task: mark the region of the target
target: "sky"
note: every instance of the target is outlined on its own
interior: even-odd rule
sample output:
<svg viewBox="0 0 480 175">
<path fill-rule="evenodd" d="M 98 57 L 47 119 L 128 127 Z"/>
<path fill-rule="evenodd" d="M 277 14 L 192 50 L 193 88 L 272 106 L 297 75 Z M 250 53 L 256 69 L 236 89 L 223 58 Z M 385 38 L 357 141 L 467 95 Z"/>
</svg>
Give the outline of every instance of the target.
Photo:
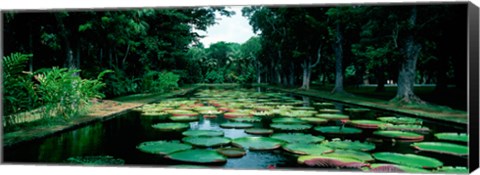
<svg viewBox="0 0 480 175">
<path fill-rule="evenodd" d="M 242 16 L 241 10 L 244 6 L 232 6 L 226 10 L 235 11 L 235 15 L 229 17 L 217 15 L 217 22 L 218 24 L 208 27 L 206 32 L 202 31 L 197 31 L 201 35 L 205 35 L 205 37 L 200 40 L 206 48 L 210 46 L 210 44 L 215 43 L 220 41 L 242 43 L 246 42 L 250 38 L 255 35 L 251 27 L 247 18 Z"/>
</svg>

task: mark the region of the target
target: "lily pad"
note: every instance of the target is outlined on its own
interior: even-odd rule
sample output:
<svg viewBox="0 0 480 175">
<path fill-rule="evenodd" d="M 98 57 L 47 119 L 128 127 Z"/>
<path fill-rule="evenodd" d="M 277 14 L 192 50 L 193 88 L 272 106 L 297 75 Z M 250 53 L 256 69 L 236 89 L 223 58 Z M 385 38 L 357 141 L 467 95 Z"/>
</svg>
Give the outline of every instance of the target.
<svg viewBox="0 0 480 175">
<path fill-rule="evenodd" d="M 249 134 L 258 135 L 269 135 L 274 133 L 275 132 L 271 129 L 256 128 L 252 128 L 250 129 L 246 129 L 245 132 Z"/>
<path fill-rule="evenodd" d="M 430 132 L 430 129 L 427 127 L 419 125 L 415 125 L 411 124 L 407 125 L 396 125 L 389 124 L 385 125 L 381 125 L 379 128 L 382 130 L 403 131 L 412 132 L 414 132 L 424 134 L 426 134 Z"/>
<path fill-rule="evenodd" d="M 276 118 L 272 119 L 272 122 L 275 123 L 307 123 L 307 122 L 298 118 L 282 117 L 278 118 Z"/>
<path fill-rule="evenodd" d="M 334 103 L 326 102 L 315 102 L 317 103 L 313 103 L 313 105 L 318 107 L 321 108 L 334 108 L 335 106 L 335 104 Z"/>
<path fill-rule="evenodd" d="M 291 109 L 298 110 L 315 110 L 315 108 L 313 107 L 307 107 L 304 106 L 300 107 L 294 107 Z"/>
<path fill-rule="evenodd" d="M 342 112 L 341 111 L 337 109 L 332 109 L 324 108 L 326 109 L 321 109 L 320 108 L 319 113 L 329 113 L 334 114 Z"/>
<path fill-rule="evenodd" d="M 370 129 L 375 129 L 379 128 L 380 125 L 384 125 L 388 123 L 386 123 L 381 121 L 373 120 L 352 120 L 347 122 L 349 123 L 349 124 L 359 128 Z"/>
<path fill-rule="evenodd" d="M 310 155 L 306 156 L 300 156 L 297 160 L 299 164 L 304 164 L 309 166 L 328 167 L 335 167 L 344 168 L 342 167 L 349 168 L 358 168 L 367 167 L 369 164 L 363 162 L 359 160 L 350 158 L 342 157 L 338 157 L 323 155 Z"/>
<path fill-rule="evenodd" d="M 425 136 L 411 132 L 399 131 L 376 131 L 372 134 L 379 136 L 389 138 L 404 140 L 417 141 L 421 141 L 425 138 L 423 137 Z"/>
<path fill-rule="evenodd" d="M 320 113 L 322 114 L 317 114 L 316 117 L 323 118 L 329 120 L 348 120 L 349 118 L 349 116 L 348 115 L 340 114 L 336 114 L 324 113 Z"/>
<path fill-rule="evenodd" d="M 372 172 L 396 172 L 415 173 L 430 173 L 432 172 L 424 169 L 406 166 L 394 164 L 371 164 L 370 168 L 368 168 L 364 169 L 364 170 Z"/>
<path fill-rule="evenodd" d="M 173 116 L 196 116 L 199 114 L 195 112 L 194 111 L 186 110 L 168 110 L 167 113 L 171 114 Z"/>
<path fill-rule="evenodd" d="M 456 144 L 441 142 L 418 142 L 420 143 L 415 143 L 411 144 L 411 146 L 418 150 L 430 152 L 434 152 L 443 154 L 447 154 L 459 156 L 468 156 L 468 152 L 469 150 L 467 146 L 460 145 Z"/>
<path fill-rule="evenodd" d="M 437 138 L 437 139 L 450 141 L 467 142 L 468 142 L 469 138 L 468 139 L 468 134 L 464 133 L 437 133 L 433 135 Z"/>
<path fill-rule="evenodd" d="M 325 154 L 326 155 L 328 156 L 343 157 L 351 158 L 360 160 L 364 162 L 369 162 L 374 161 L 374 159 L 371 155 L 371 154 L 364 152 L 352 150 L 347 150 L 337 149 L 333 151 L 333 152 Z"/>
<path fill-rule="evenodd" d="M 235 122 L 228 122 L 220 124 L 220 127 L 225 128 L 249 128 L 253 127 L 253 124 L 249 123 Z"/>
<path fill-rule="evenodd" d="M 284 141 L 288 143 L 318 143 L 326 139 L 322 136 L 314 136 L 310 134 L 296 133 L 277 133 L 279 134 L 274 134 L 270 137 L 272 138 Z"/>
<path fill-rule="evenodd" d="M 182 139 L 183 142 L 188 143 L 195 146 L 204 147 L 213 147 L 225 145 L 229 144 L 231 140 L 229 138 L 223 137 L 217 137 L 199 136 L 195 136 L 193 137 L 186 137 Z"/>
<path fill-rule="evenodd" d="M 244 149 L 238 148 L 218 148 L 220 149 L 216 149 L 216 151 L 223 155 L 227 157 L 234 158 L 242 157 L 242 156 L 246 155 L 246 151 Z"/>
<path fill-rule="evenodd" d="M 249 113 L 245 113 L 233 112 L 227 112 L 229 113 L 224 113 L 224 118 L 230 118 L 245 117 L 249 117 L 250 115 Z"/>
<path fill-rule="evenodd" d="M 185 123 L 159 123 L 151 126 L 156 129 L 156 130 L 168 132 L 173 131 L 180 131 L 187 130 L 190 126 L 189 124 Z"/>
<path fill-rule="evenodd" d="M 143 117 L 167 117 L 168 115 L 168 113 L 164 112 L 145 112 L 140 115 Z"/>
<path fill-rule="evenodd" d="M 320 155 L 331 152 L 334 150 L 330 148 L 322 145 L 321 144 L 317 144 L 299 143 L 288 143 L 290 144 L 283 145 L 282 148 L 287 151 L 293 153 L 303 155 Z"/>
<path fill-rule="evenodd" d="M 188 150 L 192 148 L 192 146 L 190 145 L 177 142 L 159 141 L 147 141 L 149 142 L 144 142 L 139 144 L 136 148 L 143 152 L 152 154 L 165 155 L 175 152 L 179 151 Z"/>
<path fill-rule="evenodd" d="M 169 117 L 169 119 L 175 122 L 190 122 L 197 121 L 200 119 L 196 116 L 171 116 L 173 117 Z"/>
<path fill-rule="evenodd" d="M 443 164 L 442 162 L 436 159 L 424 156 L 417 155 L 411 154 L 404 154 L 389 152 L 378 152 L 373 154 L 373 156 L 375 159 L 387 162 L 404 165 L 407 166 L 419 168 L 436 168 L 442 166 Z"/>
<path fill-rule="evenodd" d="M 257 117 L 241 117 L 237 118 L 232 118 L 229 120 L 236 122 L 260 122 L 261 120 L 261 118 Z"/>
<path fill-rule="evenodd" d="M 112 156 L 80 156 L 78 157 L 71 157 L 67 159 L 67 162 L 72 164 L 91 165 L 122 165 L 126 162 L 123 159 L 115 158 Z"/>
<path fill-rule="evenodd" d="M 433 172 L 438 173 L 447 173 L 464 174 L 468 174 L 469 172 L 468 168 L 466 167 L 455 167 L 449 166 L 446 166 L 439 168 Z"/>
<path fill-rule="evenodd" d="M 220 130 L 190 130 L 182 133 L 185 136 L 208 136 L 212 137 L 217 136 L 223 136 L 224 134 L 224 132 Z"/>
<path fill-rule="evenodd" d="M 346 140 L 333 140 L 331 141 L 324 142 L 321 144 L 324 144 L 326 146 L 337 149 L 346 149 L 364 151 L 370 151 L 376 148 L 375 144 L 369 142 L 365 142 Z"/>
<path fill-rule="evenodd" d="M 378 120 L 394 124 L 409 124 L 420 125 L 424 122 L 422 121 L 424 120 L 415 118 L 407 117 L 400 117 L 390 116 L 387 116 L 383 117 L 379 117 L 377 118 Z"/>
<path fill-rule="evenodd" d="M 328 122 L 328 120 L 322 118 L 310 117 L 306 117 L 302 118 L 298 118 L 301 120 L 305 121 L 310 124 L 323 124 Z"/>
<path fill-rule="evenodd" d="M 363 131 L 361 129 L 348 127 L 334 126 L 318 126 L 314 128 L 317 132 L 318 131 L 322 133 L 329 134 L 359 134 Z"/>
<path fill-rule="evenodd" d="M 232 144 L 235 146 L 247 149 L 254 150 L 272 150 L 281 147 L 284 142 L 280 140 L 267 137 L 240 137 L 242 138 L 237 138 L 232 140 Z"/>
<path fill-rule="evenodd" d="M 278 123 L 274 123 L 270 125 L 271 128 L 284 131 L 298 131 L 307 130 L 311 128 L 312 126 L 308 124 L 288 124 Z"/>
<path fill-rule="evenodd" d="M 215 151 L 211 150 L 193 149 L 195 150 L 188 150 L 176 152 L 168 155 L 165 157 L 174 160 L 193 163 L 225 163 L 227 160 L 227 158 L 221 154 Z"/>
<path fill-rule="evenodd" d="M 367 108 L 347 108 L 343 110 L 346 110 L 344 111 L 351 112 L 368 112 L 371 110 Z"/>
</svg>

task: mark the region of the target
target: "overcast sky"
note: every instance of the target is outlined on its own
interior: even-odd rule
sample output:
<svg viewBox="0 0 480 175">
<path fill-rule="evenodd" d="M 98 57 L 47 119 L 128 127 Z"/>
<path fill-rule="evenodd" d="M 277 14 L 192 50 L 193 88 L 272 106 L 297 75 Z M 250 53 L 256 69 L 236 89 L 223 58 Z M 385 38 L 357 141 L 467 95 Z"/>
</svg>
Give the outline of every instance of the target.
<svg viewBox="0 0 480 175">
<path fill-rule="evenodd" d="M 218 24 L 211 26 L 207 29 L 207 32 L 199 31 L 199 35 L 205 35 L 205 37 L 200 40 L 206 48 L 210 46 L 210 44 L 221 41 L 230 42 L 243 43 L 256 34 L 254 34 L 252 28 L 249 24 L 247 18 L 242 16 L 241 10 L 244 6 L 234 6 L 227 9 L 235 11 L 235 15 L 229 17 L 217 15 L 219 19 L 216 20 Z"/>
</svg>

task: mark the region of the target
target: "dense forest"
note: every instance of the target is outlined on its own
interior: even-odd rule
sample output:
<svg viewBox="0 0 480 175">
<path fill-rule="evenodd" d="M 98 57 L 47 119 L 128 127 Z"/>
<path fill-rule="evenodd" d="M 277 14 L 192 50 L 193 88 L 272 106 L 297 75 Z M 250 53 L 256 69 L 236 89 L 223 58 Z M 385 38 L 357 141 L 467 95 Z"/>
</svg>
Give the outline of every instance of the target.
<svg viewBox="0 0 480 175">
<path fill-rule="evenodd" d="M 83 99 L 73 99 L 67 104 L 77 104 L 85 102 L 94 97 L 105 97 L 109 98 L 140 93 L 161 93 L 187 84 L 202 83 L 265 83 L 310 90 L 312 84 L 335 84 L 332 93 L 347 93 L 343 87 L 364 84 L 376 84 L 376 91 L 382 92 L 389 79 L 398 85 L 397 96 L 391 101 L 403 103 L 423 103 L 413 92 L 414 84 L 435 84 L 436 91 L 444 92 L 450 84 L 466 95 L 466 66 L 467 16 L 466 5 L 432 5 L 372 6 L 355 5 L 328 7 L 301 7 L 261 6 L 243 7 L 241 15 L 247 17 L 256 35 L 244 43 L 217 42 L 205 47 L 199 40 L 202 36 L 195 31 L 205 29 L 215 24 L 218 15 L 231 16 L 234 12 L 222 7 L 165 9 L 136 9 L 111 11 L 93 10 L 89 11 L 9 12 L 3 14 L 4 60 L 4 114 L 11 114 L 66 100 L 64 97 L 79 96 Z M 64 92 L 63 96 L 55 97 L 60 92 Z"/>
</svg>

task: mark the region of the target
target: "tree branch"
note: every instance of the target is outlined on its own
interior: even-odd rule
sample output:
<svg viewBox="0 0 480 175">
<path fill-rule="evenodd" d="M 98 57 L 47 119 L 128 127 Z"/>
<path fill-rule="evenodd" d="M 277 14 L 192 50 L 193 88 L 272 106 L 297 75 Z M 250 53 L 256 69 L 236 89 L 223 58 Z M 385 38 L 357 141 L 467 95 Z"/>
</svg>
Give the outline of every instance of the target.
<svg viewBox="0 0 480 175">
<path fill-rule="evenodd" d="M 319 64 L 321 56 L 321 46 L 319 46 L 317 50 L 317 59 L 315 63 L 310 66 L 310 68 L 314 68 L 315 67 Z"/>
</svg>

